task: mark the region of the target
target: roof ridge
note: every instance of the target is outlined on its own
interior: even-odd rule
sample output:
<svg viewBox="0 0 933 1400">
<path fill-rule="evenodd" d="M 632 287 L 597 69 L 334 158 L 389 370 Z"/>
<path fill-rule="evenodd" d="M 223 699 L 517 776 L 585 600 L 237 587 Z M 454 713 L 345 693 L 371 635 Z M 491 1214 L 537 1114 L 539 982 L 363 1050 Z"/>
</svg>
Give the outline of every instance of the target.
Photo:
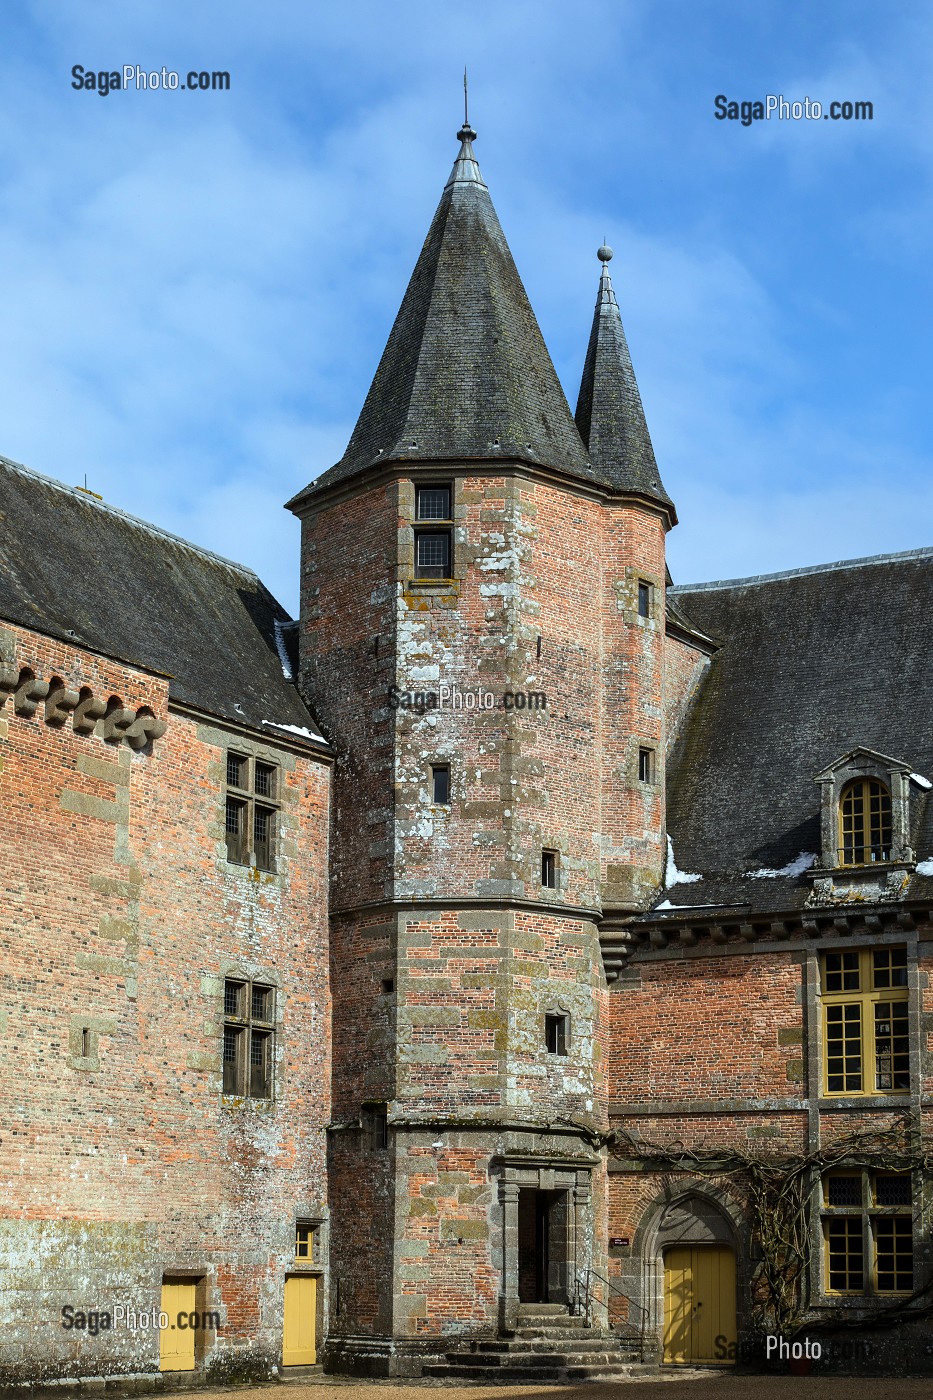
<svg viewBox="0 0 933 1400">
<path fill-rule="evenodd" d="M 149 522 L 101 499 L 97 499 L 95 494 L 84 488 L 70 486 L 56 479 L 0 454 L 0 466 L 6 467 L 44 484 L 78 498 L 84 503 L 125 520 L 153 535 L 180 545 L 206 558 L 219 563 L 251 578 L 260 581 L 255 571 L 248 566 L 241 564 Z"/>
<path fill-rule="evenodd" d="M 668 594 L 694 593 L 747 586 L 779 580 L 837 571 L 860 566 L 914 560 L 933 559 L 933 545 L 912 550 L 858 557 L 852 559 L 745 577 L 699 583 L 673 585 L 667 589 Z"/>
</svg>

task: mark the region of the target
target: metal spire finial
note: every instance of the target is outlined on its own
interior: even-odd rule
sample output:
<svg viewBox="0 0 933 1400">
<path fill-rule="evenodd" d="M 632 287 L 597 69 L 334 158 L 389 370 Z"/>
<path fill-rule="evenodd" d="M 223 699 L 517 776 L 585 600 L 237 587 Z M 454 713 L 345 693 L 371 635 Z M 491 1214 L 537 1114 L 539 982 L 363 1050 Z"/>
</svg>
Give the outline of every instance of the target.
<svg viewBox="0 0 933 1400">
<path fill-rule="evenodd" d="M 464 72 L 464 121 L 463 125 L 456 135 L 460 141 L 471 141 L 476 139 L 476 133 L 470 125 L 468 115 L 468 88 L 467 69 L 465 65 Z"/>
</svg>

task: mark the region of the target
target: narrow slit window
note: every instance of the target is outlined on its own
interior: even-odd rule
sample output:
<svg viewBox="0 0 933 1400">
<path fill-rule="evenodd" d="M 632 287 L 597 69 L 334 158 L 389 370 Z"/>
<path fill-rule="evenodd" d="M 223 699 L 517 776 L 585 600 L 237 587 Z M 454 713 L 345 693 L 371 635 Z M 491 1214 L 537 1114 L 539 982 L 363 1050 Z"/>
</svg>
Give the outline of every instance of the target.
<svg viewBox="0 0 933 1400">
<path fill-rule="evenodd" d="M 569 1018 L 566 1014 L 550 1013 L 545 1016 L 545 1042 L 547 1053 L 555 1055 L 564 1056 L 568 1055 L 569 1029 Z"/>
<path fill-rule="evenodd" d="M 643 783 L 652 785 L 655 781 L 655 755 L 654 750 L 642 746 L 639 750 L 639 780 Z"/>
<path fill-rule="evenodd" d="M 432 765 L 431 779 L 432 803 L 436 805 L 450 805 L 450 769 L 448 764 Z"/>
<path fill-rule="evenodd" d="M 554 850 L 544 849 L 541 854 L 541 884 L 543 888 L 554 889 L 558 888 L 558 852 Z"/>
<path fill-rule="evenodd" d="M 651 591 L 650 586 L 647 582 L 641 581 L 638 584 L 638 615 L 643 618 L 648 618 L 650 615 Z"/>
</svg>

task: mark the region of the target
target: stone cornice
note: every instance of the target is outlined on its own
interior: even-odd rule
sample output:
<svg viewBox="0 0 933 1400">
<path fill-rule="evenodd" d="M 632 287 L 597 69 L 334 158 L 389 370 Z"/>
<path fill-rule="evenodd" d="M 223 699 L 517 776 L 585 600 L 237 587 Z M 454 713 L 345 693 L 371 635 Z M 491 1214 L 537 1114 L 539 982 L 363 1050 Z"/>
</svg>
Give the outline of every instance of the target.
<svg viewBox="0 0 933 1400">
<path fill-rule="evenodd" d="M 516 455 L 511 457 L 437 458 L 430 461 L 396 458 L 381 461 L 348 479 L 337 482 L 316 492 L 309 487 L 309 494 L 302 493 L 286 505 L 300 520 L 312 515 L 323 506 L 330 506 L 358 495 L 363 491 L 396 480 L 414 478 L 436 478 L 439 472 L 454 475 L 479 476 L 519 476 L 563 489 L 573 494 L 615 505 L 633 505 L 661 518 L 668 530 L 677 522 L 672 510 L 651 498 L 637 493 L 613 489 L 610 485 L 575 476 L 541 462 Z"/>
<path fill-rule="evenodd" d="M 600 942 L 607 982 L 615 982 L 625 967 L 642 951 L 656 956 L 683 957 L 704 946 L 740 953 L 774 950 L 776 945 L 804 951 L 816 942 L 859 935 L 869 937 L 907 936 L 933 920 L 933 909 L 928 901 L 908 901 L 896 904 L 835 906 L 770 913 L 753 912 L 749 906 L 724 906 L 666 911 L 662 914 L 641 917 L 600 932 Z"/>
</svg>

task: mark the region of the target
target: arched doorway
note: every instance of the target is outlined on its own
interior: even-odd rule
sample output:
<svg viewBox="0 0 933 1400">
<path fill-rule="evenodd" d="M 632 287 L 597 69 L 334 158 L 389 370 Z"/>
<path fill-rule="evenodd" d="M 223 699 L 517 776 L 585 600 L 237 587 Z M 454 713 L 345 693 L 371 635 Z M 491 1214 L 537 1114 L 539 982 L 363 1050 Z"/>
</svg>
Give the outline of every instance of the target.
<svg viewBox="0 0 933 1400">
<path fill-rule="evenodd" d="M 678 1245 L 668 1247 L 664 1254 L 664 1317 L 663 1360 L 665 1364 L 696 1365 L 733 1365 L 736 1357 L 736 1254 L 727 1244 Z"/>
<path fill-rule="evenodd" d="M 629 1268 L 620 1274 L 623 1289 L 634 1300 L 643 1318 L 643 1356 L 673 1365 L 733 1365 L 737 1359 L 739 1323 L 745 1317 L 748 1286 L 748 1255 L 747 1224 L 737 1202 L 726 1192 L 705 1182 L 668 1180 L 647 1210 L 634 1236 Z"/>
</svg>

